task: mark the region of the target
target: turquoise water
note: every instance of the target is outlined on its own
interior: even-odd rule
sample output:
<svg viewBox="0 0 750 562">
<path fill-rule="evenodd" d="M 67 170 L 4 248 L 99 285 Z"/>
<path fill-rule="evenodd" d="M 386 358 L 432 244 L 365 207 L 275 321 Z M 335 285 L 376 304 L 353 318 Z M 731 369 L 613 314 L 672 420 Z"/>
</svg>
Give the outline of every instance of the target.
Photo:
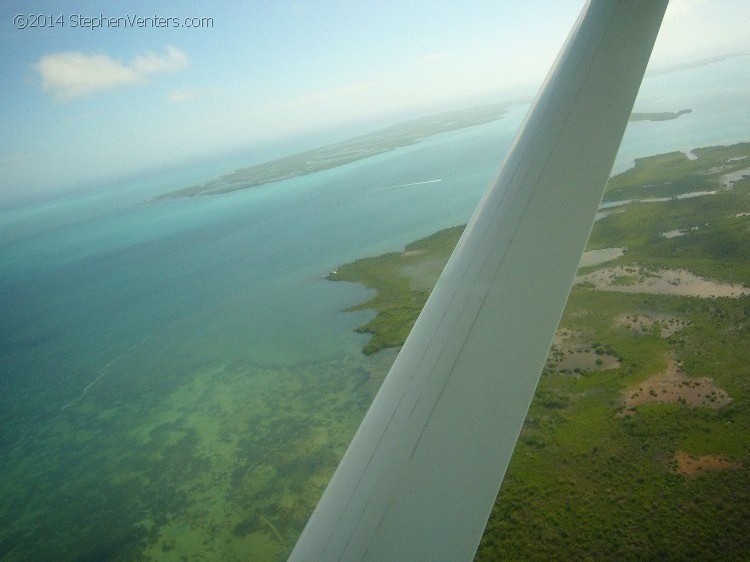
<svg viewBox="0 0 750 562">
<path fill-rule="evenodd" d="M 204 178 L 205 167 L 130 183 L 104 186 L 95 192 L 0 212 L 0 312 L 0 417 L 0 557 L 12 560 L 196 559 L 235 560 L 282 558 L 290 550 L 394 355 L 365 358 L 359 351 L 365 339 L 352 331 L 371 314 L 340 312 L 368 295 L 364 288 L 324 281 L 322 276 L 343 262 L 392 250 L 441 228 L 466 222 L 511 141 L 528 107 L 519 105 L 495 123 L 436 136 L 421 143 L 324 172 L 217 197 L 148 202 L 151 197 Z M 717 64 L 647 79 L 636 107 L 638 111 L 694 110 L 674 121 L 633 123 L 627 131 L 615 169 L 624 169 L 638 156 L 750 139 L 750 72 L 744 56 Z"/>
<path fill-rule="evenodd" d="M 676 111 L 689 108 L 694 111 L 675 120 L 660 122 L 632 122 L 626 131 L 614 169 L 617 173 L 630 166 L 634 158 L 676 150 L 685 151 L 704 146 L 731 144 L 750 140 L 750 113 L 747 108 L 750 97 L 750 54 L 727 59 L 721 62 L 683 71 L 646 77 L 642 85 L 634 111 Z"/>
</svg>

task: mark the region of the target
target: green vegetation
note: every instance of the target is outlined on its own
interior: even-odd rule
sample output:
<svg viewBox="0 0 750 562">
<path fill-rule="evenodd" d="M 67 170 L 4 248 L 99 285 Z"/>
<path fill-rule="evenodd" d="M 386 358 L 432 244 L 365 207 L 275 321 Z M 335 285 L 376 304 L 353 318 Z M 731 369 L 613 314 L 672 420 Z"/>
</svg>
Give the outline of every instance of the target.
<svg viewBox="0 0 750 562">
<path fill-rule="evenodd" d="M 403 343 L 428 297 L 432 287 L 446 263 L 463 229 L 462 226 L 444 230 L 408 245 L 403 252 L 390 253 L 374 258 L 364 258 L 343 266 L 328 275 L 329 280 L 356 282 L 376 290 L 375 296 L 364 303 L 351 307 L 349 311 L 374 309 L 378 312 L 375 318 L 357 329 L 361 332 L 374 335 L 362 350 L 367 356 L 388 347 L 398 347 Z"/>
<path fill-rule="evenodd" d="M 740 143 L 727 147 L 707 147 L 690 151 L 698 158 L 691 160 L 685 153 L 675 152 L 637 159 L 634 167 L 612 178 L 609 182 L 603 201 L 611 201 L 659 197 L 672 197 L 682 194 L 707 190 L 721 189 L 721 177 L 750 167 L 749 152 L 750 143 Z"/>
<path fill-rule="evenodd" d="M 635 202 L 628 205 L 626 212 L 613 214 L 595 224 L 589 240 L 589 247 L 595 248 L 627 245 L 628 251 L 618 263 L 677 269 L 684 268 L 698 275 L 730 282 L 750 284 L 750 245 L 748 241 L 748 217 L 742 213 L 750 211 L 750 179 L 738 179 L 742 171 L 750 168 L 750 142 L 726 147 L 712 147 L 693 150 L 699 159 L 690 160 L 682 153 L 672 153 L 636 160 L 636 167 L 610 179 L 604 199 L 635 199 L 646 196 L 673 197 L 698 191 L 717 191 L 717 194 L 658 202 Z M 685 235 L 669 238 L 662 235 L 669 230 L 682 230 Z"/>
<path fill-rule="evenodd" d="M 203 184 L 193 186 L 169 193 L 156 199 L 204 195 L 212 195 L 226 193 L 250 188 L 268 183 L 297 177 L 336 167 L 419 142 L 426 137 L 459 129 L 483 124 L 499 119 L 506 113 L 505 104 L 493 104 L 434 115 L 407 121 L 360 137 L 310 150 L 265 163 L 245 168 L 239 169 Z"/>
<path fill-rule="evenodd" d="M 477 554 L 477 560 L 582 559 L 748 559 L 750 545 L 750 298 L 691 297 L 596 290 L 590 282 L 573 287 L 549 358 Z M 630 203 L 624 211 L 599 220 L 592 231 L 588 248 L 627 247 L 625 255 L 589 270 L 619 265 L 685 269 L 717 281 L 750 284 L 750 179 L 736 179 L 727 184 L 725 175 L 749 167 L 750 143 L 694 150 L 695 161 L 678 152 L 639 160 L 635 168 L 611 179 L 607 196 L 620 199 L 640 197 L 662 184 L 671 197 L 698 190 L 717 191 L 713 195 L 647 203 Z M 360 282 L 378 291 L 372 299 L 352 309 L 375 308 L 377 317 L 359 329 L 374 334 L 364 351 L 368 353 L 402 344 L 429 292 L 428 281 L 435 280 L 463 230 L 457 226 L 409 245 L 404 252 L 363 259 L 340 268 L 330 279 Z M 712 390 L 705 406 L 690 406 L 680 393 L 698 387 L 703 376 L 732 397 L 728 404 L 719 406 Z M 671 401 L 647 382 L 668 372 L 671 364 L 680 365 L 685 372 Z M 643 402 L 627 410 L 624 399 L 645 388 Z M 577 353 L 588 354 L 579 367 L 569 368 Z M 684 229 L 684 235 L 666 239 L 661 233 Z M 623 277 L 618 284 L 633 285 L 637 280 Z M 680 463 L 686 458 L 696 460 L 691 467 Z"/>
</svg>

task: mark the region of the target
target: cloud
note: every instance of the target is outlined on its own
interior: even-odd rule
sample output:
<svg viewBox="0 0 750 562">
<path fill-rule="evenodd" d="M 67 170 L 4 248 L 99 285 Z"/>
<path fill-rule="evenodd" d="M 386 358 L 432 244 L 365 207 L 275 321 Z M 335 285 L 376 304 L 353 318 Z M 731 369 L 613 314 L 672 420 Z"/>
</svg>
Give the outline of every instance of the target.
<svg viewBox="0 0 750 562">
<path fill-rule="evenodd" d="M 116 61 L 106 54 L 99 53 L 63 52 L 46 55 L 33 65 L 41 80 L 42 88 L 59 100 L 71 100 L 124 85 L 129 85 L 145 81 L 149 76 L 178 71 L 187 67 L 188 57 L 184 52 L 169 45 L 163 55 L 150 52 L 135 56 L 129 64 Z"/>
<path fill-rule="evenodd" d="M 187 66 L 188 60 L 187 55 L 180 50 L 172 46 L 168 46 L 165 55 L 161 56 L 151 52 L 136 56 L 133 61 L 132 66 L 133 70 L 140 75 L 145 76 L 151 74 L 159 74 L 177 71 L 183 69 Z"/>
<path fill-rule="evenodd" d="M 214 87 L 212 88 L 190 89 L 172 90 L 167 97 L 171 102 L 178 103 L 213 97 L 220 95 L 224 92 L 221 88 Z"/>
<path fill-rule="evenodd" d="M 172 102 L 179 103 L 194 100 L 198 95 L 195 91 L 191 90 L 176 90 L 169 93 L 167 97 Z"/>
</svg>

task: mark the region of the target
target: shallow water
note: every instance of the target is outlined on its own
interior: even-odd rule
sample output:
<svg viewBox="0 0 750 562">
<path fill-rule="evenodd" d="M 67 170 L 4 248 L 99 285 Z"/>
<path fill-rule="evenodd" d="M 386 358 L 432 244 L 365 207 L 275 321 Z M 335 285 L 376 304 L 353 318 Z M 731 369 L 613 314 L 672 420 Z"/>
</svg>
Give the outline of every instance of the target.
<svg viewBox="0 0 750 562">
<path fill-rule="evenodd" d="M 324 172 L 222 196 L 150 202 L 149 198 L 204 178 L 205 168 L 128 184 L 106 185 L 98 191 L 0 212 L 0 471 L 0 556 L 7 559 L 101 560 L 122 558 L 236 560 L 283 558 L 295 541 L 391 361 L 393 353 L 366 358 L 359 351 L 366 338 L 352 331 L 371 314 L 340 312 L 368 295 L 362 287 L 324 281 L 323 275 L 345 261 L 401 248 L 405 243 L 445 227 L 466 222 L 510 142 L 528 106 L 517 106 L 498 122 L 432 137 L 421 143 Z M 629 128 L 616 166 L 626 168 L 636 156 L 750 139 L 750 113 L 746 105 L 750 72 L 740 56 L 714 65 L 647 79 L 637 110 L 694 110 L 674 121 L 633 123 Z"/>
</svg>

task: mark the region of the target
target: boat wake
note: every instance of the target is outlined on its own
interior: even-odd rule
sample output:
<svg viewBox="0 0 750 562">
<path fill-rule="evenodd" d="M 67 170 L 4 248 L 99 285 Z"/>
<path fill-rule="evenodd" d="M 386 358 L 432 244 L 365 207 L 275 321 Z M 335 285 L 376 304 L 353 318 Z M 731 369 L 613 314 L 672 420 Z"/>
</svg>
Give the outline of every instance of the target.
<svg viewBox="0 0 750 562">
<path fill-rule="evenodd" d="M 412 186 L 422 185 L 434 183 L 442 182 L 442 179 L 434 179 L 432 180 L 422 181 L 395 185 L 382 188 L 380 189 L 393 189 Z"/>
</svg>

